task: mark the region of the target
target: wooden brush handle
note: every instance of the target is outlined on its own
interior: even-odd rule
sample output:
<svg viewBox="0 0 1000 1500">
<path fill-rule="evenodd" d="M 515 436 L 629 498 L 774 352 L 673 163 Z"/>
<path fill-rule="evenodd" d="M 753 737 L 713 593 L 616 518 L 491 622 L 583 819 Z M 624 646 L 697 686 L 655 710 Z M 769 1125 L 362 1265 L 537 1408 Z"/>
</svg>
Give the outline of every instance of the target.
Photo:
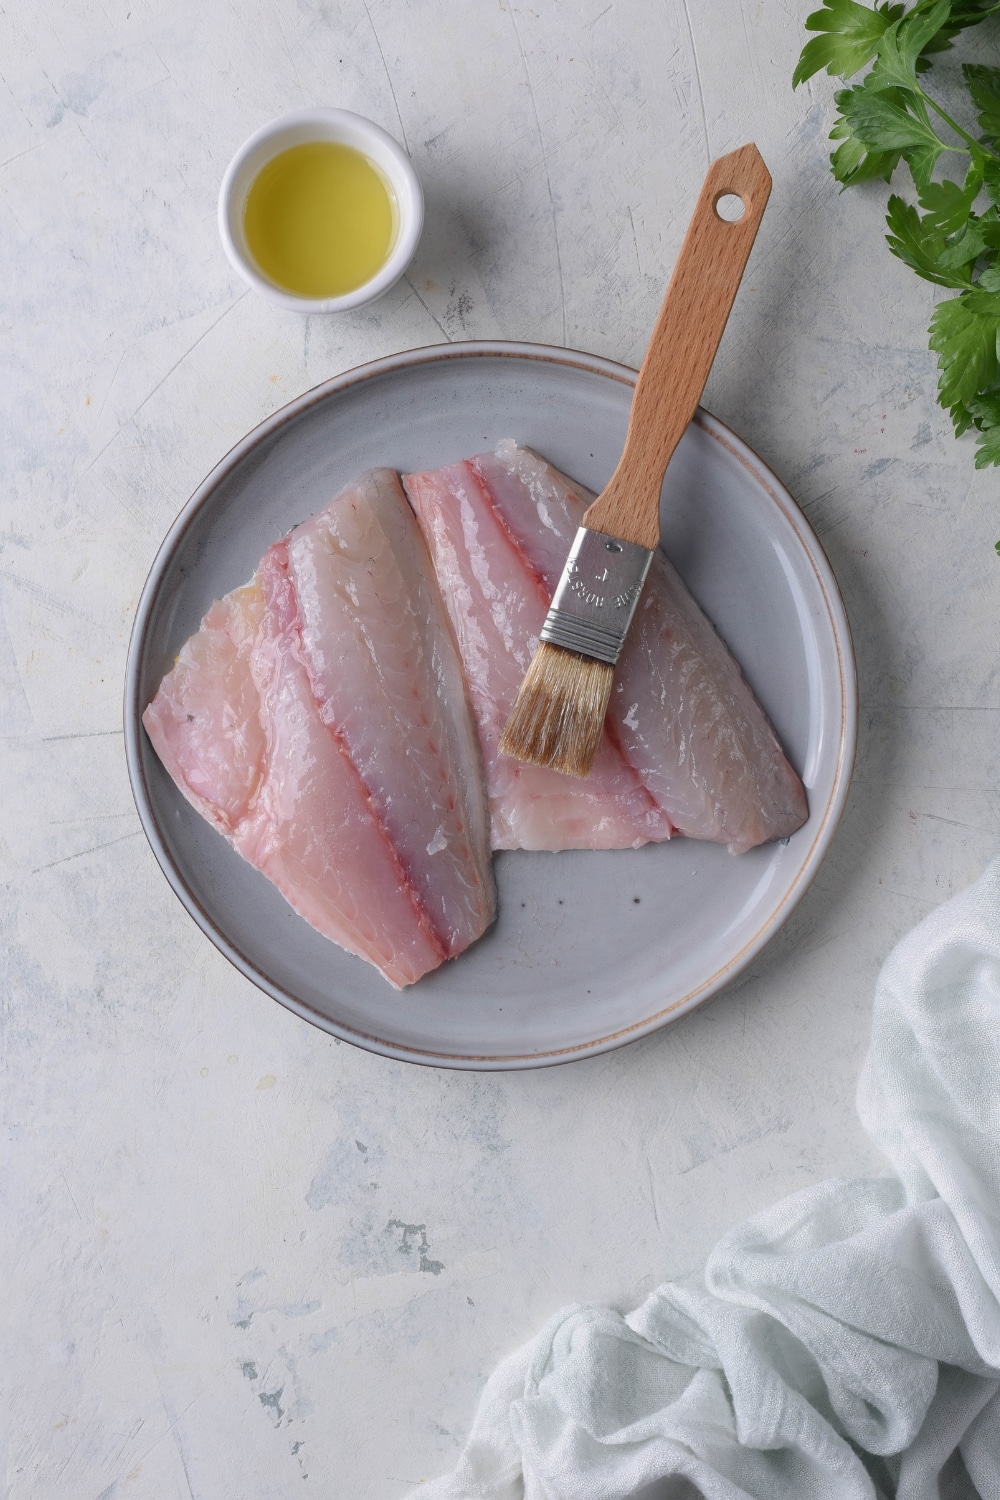
<svg viewBox="0 0 1000 1500">
<path fill-rule="evenodd" d="M 582 525 L 650 549 L 659 545 L 659 496 L 667 465 L 698 405 L 772 188 L 770 175 L 755 145 L 748 144 L 711 163 L 678 258 L 636 384 L 623 454 L 608 485 L 585 513 Z M 716 207 L 720 198 L 733 193 L 744 202 L 743 216 L 733 223 L 721 218 Z"/>
</svg>

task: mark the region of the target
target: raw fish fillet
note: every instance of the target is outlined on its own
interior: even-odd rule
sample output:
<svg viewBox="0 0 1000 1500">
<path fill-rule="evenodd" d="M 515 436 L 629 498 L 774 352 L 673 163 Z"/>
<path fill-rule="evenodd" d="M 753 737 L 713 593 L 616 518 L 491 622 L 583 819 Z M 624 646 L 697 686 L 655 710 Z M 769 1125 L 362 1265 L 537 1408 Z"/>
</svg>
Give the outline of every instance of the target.
<svg viewBox="0 0 1000 1500">
<path fill-rule="evenodd" d="M 619 663 L 604 735 L 592 776 L 583 782 L 500 757 L 496 747 L 584 510 L 594 497 L 532 453 L 507 440 L 491 452 L 431 473 L 404 476 L 404 486 L 424 531 L 459 643 L 485 762 L 495 848 L 608 848 L 681 834 L 727 844 L 734 854 L 794 832 L 808 816 L 804 789 L 734 660 L 662 552 L 658 552 Z"/>
<path fill-rule="evenodd" d="M 530 455 L 539 472 L 538 504 L 510 465 L 529 456 L 511 446 L 513 457 L 488 455 L 433 472 L 403 476 L 404 487 L 423 530 L 459 646 L 485 767 L 494 848 L 541 850 L 627 848 L 670 837 L 674 827 L 609 734 L 605 734 L 589 778 L 580 782 L 554 771 L 500 756 L 497 743 L 537 642 L 554 586 L 546 572 L 545 553 L 562 551 L 561 569 L 569 545 L 548 532 L 548 468 Z"/>
<path fill-rule="evenodd" d="M 496 915 L 487 808 L 478 746 L 455 644 L 418 528 L 393 471 L 380 469 L 362 477 L 266 553 L 253 582 L 213 605 L 198 633 L 188 641 L 142 718 L 151 741 L 182 792 L 319 932 L 372 963 L 398 988 L 411 983 L 476 940 Z"/>
</svg>

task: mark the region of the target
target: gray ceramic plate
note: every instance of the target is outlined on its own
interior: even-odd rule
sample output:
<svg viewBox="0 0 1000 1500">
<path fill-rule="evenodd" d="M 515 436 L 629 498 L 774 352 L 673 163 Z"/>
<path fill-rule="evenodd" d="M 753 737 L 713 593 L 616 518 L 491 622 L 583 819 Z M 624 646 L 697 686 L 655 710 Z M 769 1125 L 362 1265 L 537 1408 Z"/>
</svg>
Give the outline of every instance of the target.
<svg viewBox="0 0 1000 1500">
<path fill-rule="evenodd" d="M 124 730 L 132 787 L 145 832 L 169 882 L 193 918 L 239 970 L 293 1011 L 339 1037 L 386 1055 L 430 1064 L 479 1069 L 539 1066 L 604 1051 L 651 1032 L 713 995 L 743 969 L 775 933 L 808 887 L 834 834 L 847 794 L 856 738 L 856 679 L 848 625 L 835 580 L 818 542 L 788 493 L 748 448 L 711 415 L 699 411 L 669 467 L 662 515 L 665 546 L 692 590 L 733 650 L 808 788 L 811 818 L 791 840 L 734 857 L 718 846 L 684 840 L 616 853 L 502 854 L 496 860 L 500 918 L 473 949 L 399 994 L 373 969 L 324 940 L 186 804 L 162 768 L 141 729 L 140 716 L 183 641 L 195 630 L 211 601 L 249 578 L 267 545 L 324 504 L 337 489 L 365 468 L 428 469 L 468 456 L 512 435 L 596 492 L 608 480 L 623 444 L 635 372 L 595 357 L 533 345 L 470 343 L 416 351 L 382 360 L 327 382 L 281 410 L 244 438 L 212 472 L 184 508 L 160 549 L 139 603 L 127 668 Z"/>
</svg>

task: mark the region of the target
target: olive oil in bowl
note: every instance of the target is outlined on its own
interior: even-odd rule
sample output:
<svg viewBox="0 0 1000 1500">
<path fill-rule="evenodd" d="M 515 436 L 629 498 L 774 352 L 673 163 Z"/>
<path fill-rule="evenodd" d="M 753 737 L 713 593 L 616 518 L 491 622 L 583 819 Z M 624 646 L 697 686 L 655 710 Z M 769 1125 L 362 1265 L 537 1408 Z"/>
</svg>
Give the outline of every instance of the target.
<svg viewBox="0 0 1000 1500">
<path fill-rule="evenodd" d="M 288 147 L 266 163 L 254 179 L 247 194 L 243 214 L 243 229 L 247 246 L 261 273 L 278 288 L 302 298 L 335 298 L 350 293 L 370 282 L 388 261 L 396 240 L 399 216 L 394 191 L 372 161 L 355 147 L 328 140 L 317 140 Z"/>
</svg>

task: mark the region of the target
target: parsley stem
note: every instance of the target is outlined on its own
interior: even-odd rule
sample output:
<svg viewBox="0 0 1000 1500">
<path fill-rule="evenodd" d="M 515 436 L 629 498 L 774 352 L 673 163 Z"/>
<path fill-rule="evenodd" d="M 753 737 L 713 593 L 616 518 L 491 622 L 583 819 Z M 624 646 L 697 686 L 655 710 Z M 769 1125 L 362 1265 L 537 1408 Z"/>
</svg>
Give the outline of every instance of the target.
<svg viewBox="0 0 1000 1500">
<path fill-rule="evenodd" d="M 998 160 L 997 154 L 978 141 L 967 132 L 928 94 L 921 88 L 920 95 L 927 103 L 952 130 L 975 151 Z M 945 149 L 954 150 L 960 149 L 955 147 L 949 147 Z"/>
</svg>

